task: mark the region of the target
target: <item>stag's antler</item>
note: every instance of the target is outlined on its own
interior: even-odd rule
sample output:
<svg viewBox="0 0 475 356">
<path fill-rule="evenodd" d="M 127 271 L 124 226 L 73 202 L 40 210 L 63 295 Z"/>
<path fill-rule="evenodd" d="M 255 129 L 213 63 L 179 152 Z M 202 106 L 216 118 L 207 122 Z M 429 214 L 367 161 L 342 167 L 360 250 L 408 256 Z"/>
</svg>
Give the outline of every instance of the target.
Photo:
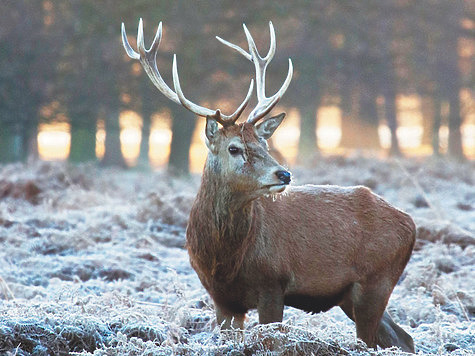
<svg viewBox="0 0 475 356">
<path fill-rule="evenodd" d="M 293 73 L 293 68 L 291 59 L 289 57 L 289 68 L 287 76 L 281 88 L 272 97 L 265 97 L 265 78 L 267 65 L 269 64 L 275 54 L 276 44 L 274 26 L 273 28 L 272 22 L 269 22 L 270 32 L 270 46 L 268 54 L 264 58 L 260 56 L 254 41 L 245 24 L 243 24 L 244 31 L 248 42 L 250 54 L 240 47 L 225 40 L 217 36 L 215 37 L 222 43 L 236 50 L 249 60 L 254 63 L 256 74 L 256 81 L 258 104 L 252 111 L 248 117 L 247 122 L 254 124 L 271 111 L 281 98 L 289 86 Z"/>
<path fill-rule="evenodd" d="M 122 25 L 122 39 L 123 45 L 129 57 L 133 59 L 138 59 L 141 63 L 146 73 L 157 88 L 168 98 L 176 103 L 181 105 L 197 115 L 202 116 L 211 116 L 224 126 L 228 126 L 233 125 L 242 113 L 250 100 L 254 85 L 254 81 L 252 80 L 246 97 L 234 113 L 230 115 L 221 114 L 220 109 L 212 110 L 195 104 L 186 98 L 183 93 L 180 85 L 176 61 L 176 54 L 173 58 L 173 79 L 175 92 L 165 83 L 158 70 L 156 58 L 162 35 L 162 23 L 160 22 L 154 39 L 149 50 L 144 47 L 143 22 L 140 18 L 138 29 L 137 40 L 138 54 L 130 45 L 127 38 L 124 22 Z"/>
</svg>

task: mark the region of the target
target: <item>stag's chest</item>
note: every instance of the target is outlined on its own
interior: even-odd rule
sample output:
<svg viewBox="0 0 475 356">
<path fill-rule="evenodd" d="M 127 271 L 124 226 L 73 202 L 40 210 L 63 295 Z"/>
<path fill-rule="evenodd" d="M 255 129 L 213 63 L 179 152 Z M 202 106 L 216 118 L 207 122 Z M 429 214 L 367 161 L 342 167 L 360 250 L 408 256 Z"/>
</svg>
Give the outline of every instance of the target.
<svg viewBox="0 0 475 356">
<path fill-rule="evenodd" d="M 256 307 L 258 293 L 248 279 L 241 269 L 231 272 L 229 269 L 220 267 L 219 261 L 212 261 L 213 257 L 206 261 L 199 262 L 196 255 L 195 257 L 192 251 L 189 251 L 191 264 L 198 276 L 202 284 L 215 302 L 221 306 L 234 313 L 244 313 L 248 310 Z"/>
<path fill-rule="evenodd" d="M 233 313 L 240 314 L 246 313 L 250 309 L 257 307 L 258 292 L 256 289 L 249 285 L 243 280 L 239 278 L 234 279 L 236 280 L 225 282 L 215 279 L 210 284 L 208 291 L 215 302 L 222 307 Z"/>
</svg>

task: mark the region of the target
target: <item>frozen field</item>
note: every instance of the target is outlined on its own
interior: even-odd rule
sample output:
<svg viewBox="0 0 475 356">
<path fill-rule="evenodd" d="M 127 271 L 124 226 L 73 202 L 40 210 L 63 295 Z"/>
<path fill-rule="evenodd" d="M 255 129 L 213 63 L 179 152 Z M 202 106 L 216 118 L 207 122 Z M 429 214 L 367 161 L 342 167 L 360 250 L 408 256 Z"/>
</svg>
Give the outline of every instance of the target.
<svg viewBox="0 0 475 356">
<path fill-rule="evenodd" d="M 174 180 L 161 173 L 99 169 L 94 166 L 73 167 L 61 164 L 40 163 L 29 166 L 17 164 L 0 167 L 0 355 L 15 355 L 91 355 L 169 355 L 174 354 L 217 355 L 333 355 L 338 354 L 365 355 L 374 353 L 356 340 L 354 324 L 337 308 L 314 316 L 292 308 L 285 309 L 283 324 L 257 325 L 257 312 L 249 312 L 243 339 L 238 333 L 223 335 L 217 331 L 212 302 L 190 266 L 184 245 L 186 222 L 199 182 L 198 175 L 189 180 Z M 418 226 L 418 238 L 415 251 L 387 307 L 394 320 L 413 336 L 419 354 L 474 355 L 475 348 L 475 163 L 456 164 L 445 161 L 383 161 L 360 158 L 322 158 L 313 169 L 292 169 L 296 184 L 312 183 L 317 184 L 366 185 L 395 205 L 412 214 Z M 398 350 L 385 350 L 379 354 L 398 355 Z"/>
</svg>

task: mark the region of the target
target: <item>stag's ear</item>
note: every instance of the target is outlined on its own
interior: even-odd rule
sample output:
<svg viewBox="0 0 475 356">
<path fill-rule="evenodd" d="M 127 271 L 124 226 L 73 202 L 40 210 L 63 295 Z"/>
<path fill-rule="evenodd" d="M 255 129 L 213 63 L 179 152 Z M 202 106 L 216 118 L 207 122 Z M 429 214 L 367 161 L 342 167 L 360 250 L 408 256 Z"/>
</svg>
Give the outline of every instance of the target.
<svg viewBox="0 0 475 356">
<path fill-rule="evenodd" d="M 206 119 L 206 126 L 205 131 L 207 139 L 207 143 L 206 141 L 207 147 L 211 149 L 211 147 L 213 144 L 216 137 L 216 133 L 217 133 L 219 129 L 218 124 L 216 119 L 211 116 L 207 116 Z"/>
<path fill-rule="evenodd" d="M 267 140 L 268 139 L 272 136 L 274 132 L 277 128 L 282 122 L 285 116 L 285 112 L 278 115 L 273 117 L 271 117 L 266 119 L 257 125 L 256 128 L 257 134 L 261 137 Z"/>
</svg>

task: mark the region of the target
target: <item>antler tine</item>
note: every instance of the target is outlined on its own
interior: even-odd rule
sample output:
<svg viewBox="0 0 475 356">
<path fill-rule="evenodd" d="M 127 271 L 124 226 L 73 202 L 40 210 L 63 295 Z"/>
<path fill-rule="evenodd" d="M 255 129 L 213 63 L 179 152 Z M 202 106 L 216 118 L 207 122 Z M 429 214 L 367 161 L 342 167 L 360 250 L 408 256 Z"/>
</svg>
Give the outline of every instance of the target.
<svg viewBox="0 0 475 356">
<path fill-rule="evenodd" d="M 197 105 L 187 99 L 184 95 L 182 91 L 179 79 L 177 67 L 176 54 L 174 54 L 173 59 L 173 81 L 176 94 L 177 93 L 179 100 L 184 107 L 189 110 L 200 116 L 211 116 L 216 115 L 217 111 L 214 111 Z"/>
<path fill-rule="evenodd" d="M 273 58 L 275 53 L 276 47 L 276 40 L 274 27 L 271 20 L 270 22 L 269 20 L 270 36 L 270 45 L 268 54 L 262 59 L 265 61 L 270 62 Z"/>
<path fill-rule="evenodd" d="M 234 113 L 229 117 L 228 121 L 233 124 L 235 123 L 247 106 L 250 100 L 254 87 L 254 79 L 251 79 L 250 85 L 248 91 L 248 92 L 244 100 Z"/>
<path fill-rule="evenodd" d="M 143 30 L 143 21 L 141 17 L 139 20 L 139 23 L 137 31 L 137 45 L 139 52 L 139 54 L 144 57 L 147 51 L 145 48 Z M 161 30 L 160 22 L 157 31 L 157 33 L 162 31 Z"/>
<path fill-rule="evenodd" d="M 289 67 L 287 76 L 283 84 L 279 90 L 272 97 L 266 98 L 260 103 L 256 107 L 250 114 L 247 120 L 247 122 L 254 124 L 270 112 L 280 100 L 285 93 L 289 86 L 293 75 L 293 67 L 291 59 L 289 57 Z"/>
<path fill-rule="evenodd" d="M 220 110 L 213 110 L 205 108 L 193 103 L 185 98 L 180 86 L 176 62 L 176 55 L 174 55 L 173 64 L 173 77 L 175 92 L 165 83 L 158 70 L 156 58 L 162 35 L 162 22 L 159 23 L 158 28 L 151 46 L 148 50 L 145 48 L 143 31 L 143 21 L 140 17 L 137 34 L 137 40 L 138 54 L 130 45 L 127 38 L 124 22 L 122 25 L 122 42 L 128 56 L 133 59 L 139 59 L 146 73 L 157 88 L 168 98 L 176 103 L 181 105 L 200 116 L 212 116 L 224 126 L 228 126 L 234 124 L 244 110 L 250 100 L 254 85 L 254 81 L 252 80 L 246 97 L 233 114 L 229 115 L 221 114 Z"/>
<path fill-rule="evenodd" d="M 153 56 L 149 56 L 153 61 L 156 65 L 156 57 L 161 40 L 162 34 L 162 22 L 159 22 L 158 28 L 151 46 L 147 51 L 144 44 L 143 25 L 143 21 L 140 17 L 137 36 L 137 44 L 139 53 L 142 57 L 146 57 L 149 52 Z"/>
<path fill-rule="evenodd" d="M 227 46 L 233 48 L 245 57 L 252 62 L 252 58 L 251 54 L 250 54 L 240 47 L 225 40 L 218 36 L 216 36 L 216 39 Z"/>
<path fill-rule="evenodd" d="M 218 122 L 224 126 L 228 126 L 233 125 L 242 113 L 249 102 L 254 86 L 254 81 L 252 78 L 248 92 L 244 100 L 233 114 L 229 115 L 225 115 L 221 113 L 219 109 L 213 111 L 195 104 L 189 100 L 185 97 L 181 88 L 177 67 L 176 55 L 174 55 L 173 62 L 173 79 L 175 90 L 182 105 L 187 109 L 191 111 L 200 116 L 211 116 L 215 118 Z"/>
<path fill-rule="evenodd" d="M 158 70 L 156 62 L 156 57 L 161 39 L 162 35 L 162 23 L 160 22 L 153 42 L 149 50 L 146 49 L 144 44 L 143 25 L 143 20 L 140 18 L 137 33 L 137 41 L 138 53 L 134 50 L 132 48 L 128 42 L 124 24 L 122 22 L 122 39 L 124 47 L 128 55 L 133 59 L 137 59 L 141 62 L 142 66 L 150 79 L 160 92 L 168 98 L 178 104 L 181 104 L 175 92 L 165 83 Z"/>
<path fill-rule="evenodd" d="M 218 37 L 217 38 L 220 42 L 237 51 L 246 58 L 254 63 L 256 74 L 256 81 L 258 104 L 252 111 L 248 117 L 247 122 L 254 124 L 259 120 L 269 113 L 281 98 L 289 86 L 293 73 L 293 67 L 290 57 L 289 60 L 289 68 L 287 76 L 281 88 L 274 95 L 269 98 L 265 96 L 265 78 L 267 66 L 274 57 L 276 46 L 275 31 L 272 22 L 269 22 L 270 36 L 270 45 L 268 54 L 264 57 L 260 56 L 252 36 L 247 28 L 245 24 L 243 24 L 244 31 L 248 42 L 249 49 L 249 53 L 240 47 Z"/>
<path fill-rule="evenodd" d="M 121 26 L 122 42 L 128 56 L 133 59 L 140 59 L 140 55 L 131 47 L 128 41 L 127 37 L 124 23 L 123 22 Z"/>
</svg>

